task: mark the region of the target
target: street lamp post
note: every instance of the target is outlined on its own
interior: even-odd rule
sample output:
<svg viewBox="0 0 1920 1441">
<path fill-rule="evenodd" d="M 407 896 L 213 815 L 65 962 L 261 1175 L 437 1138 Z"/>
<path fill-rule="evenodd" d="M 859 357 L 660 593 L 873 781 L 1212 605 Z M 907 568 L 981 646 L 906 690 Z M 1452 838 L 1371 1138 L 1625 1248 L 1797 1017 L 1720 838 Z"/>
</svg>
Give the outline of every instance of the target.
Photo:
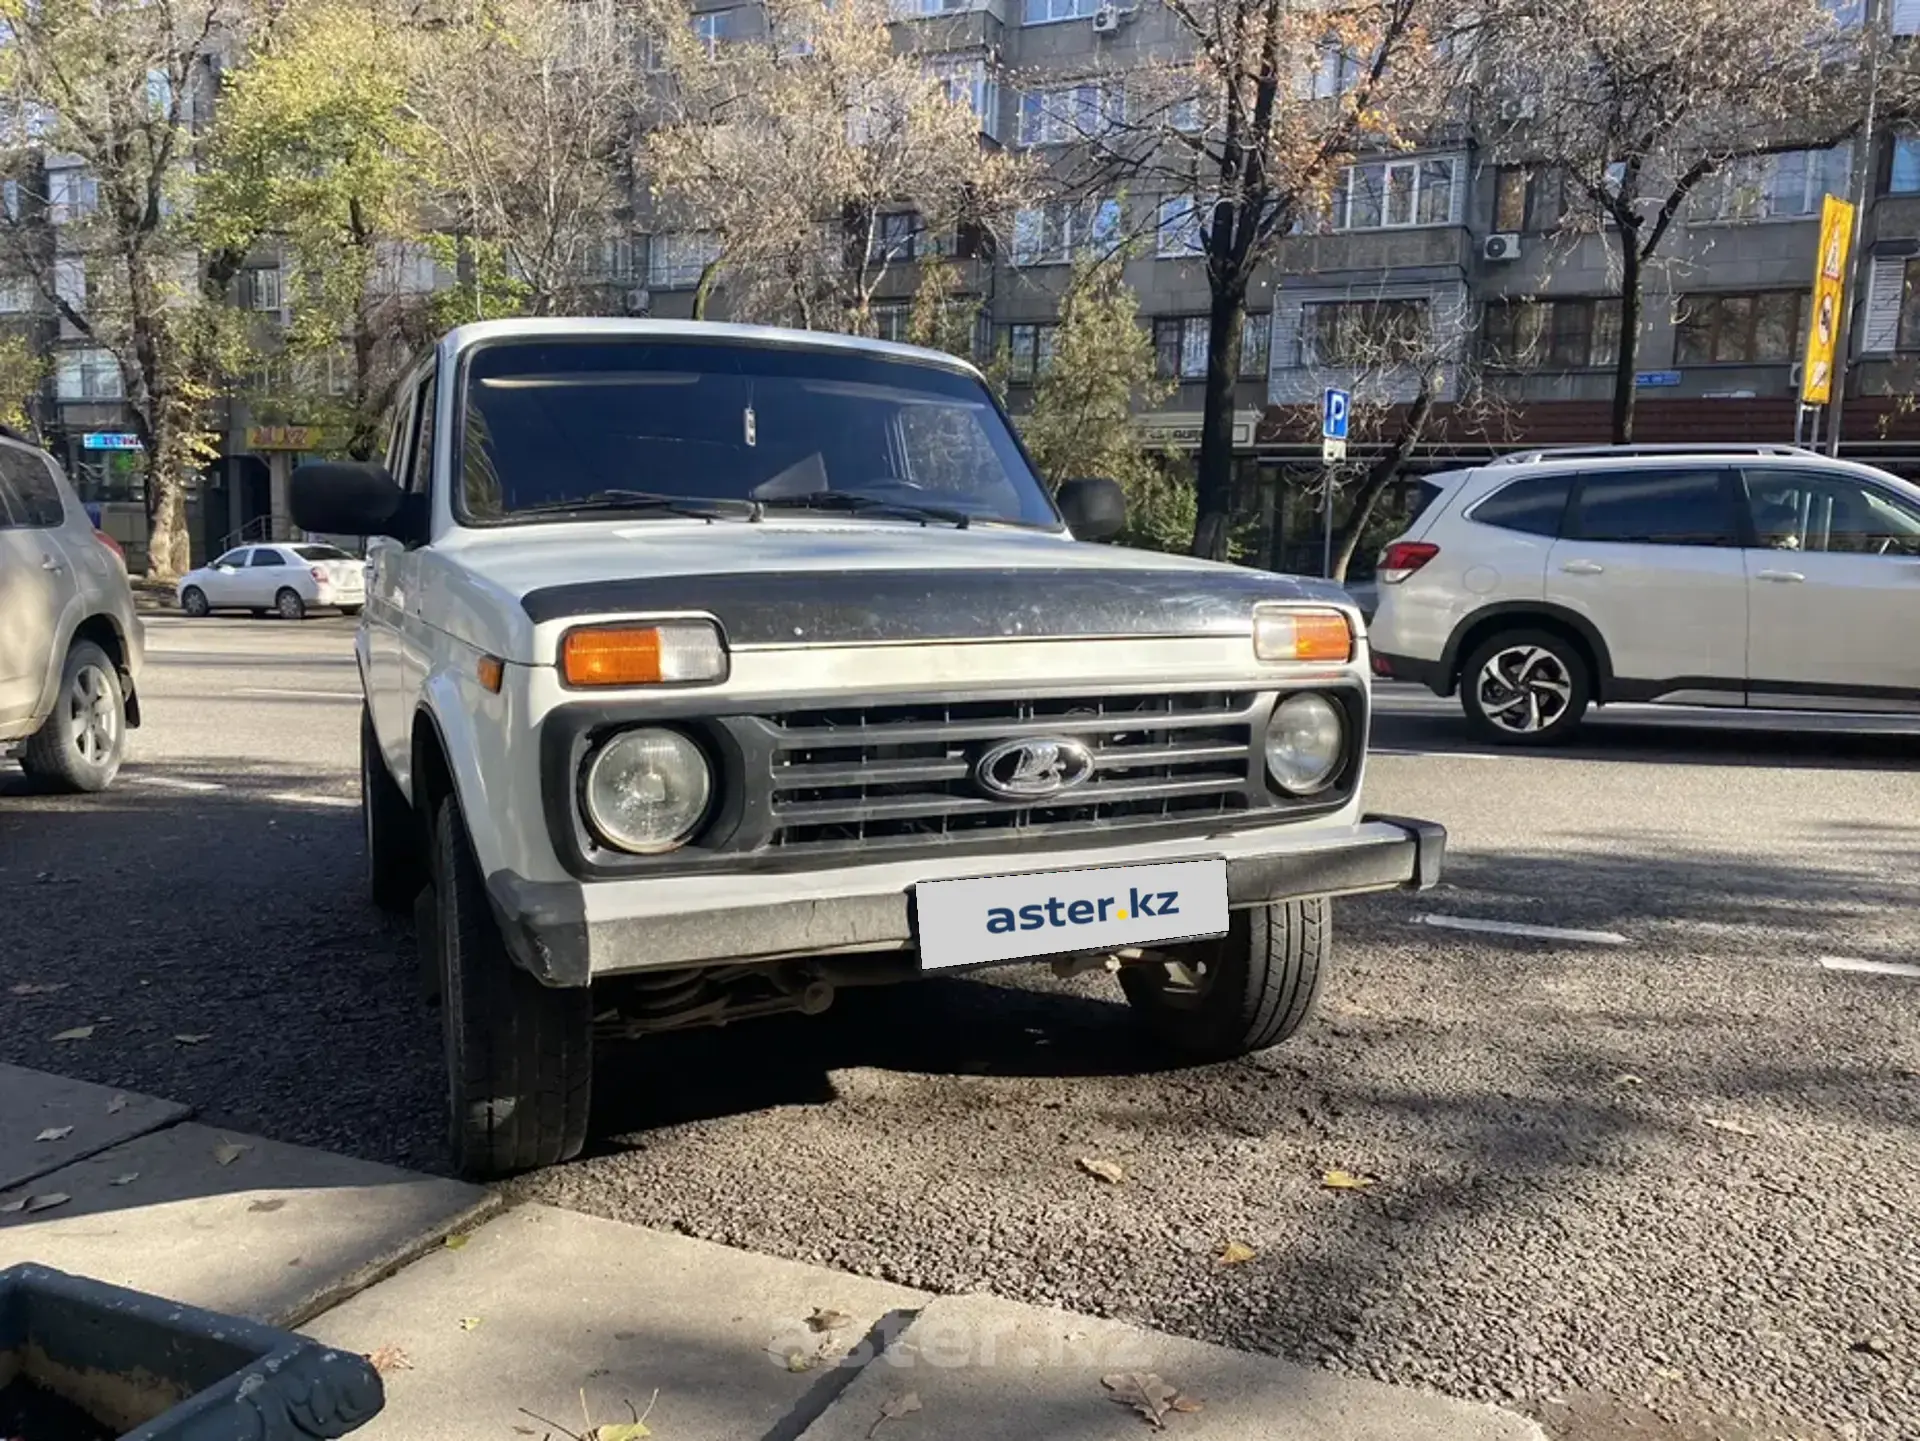
<svg viewBox="0 0 1920 1441">
<path fill-rule="evenodd" d="M 1840 452 L 1844 406 L 1852 371 L 1851 361 L 1853 318 L 1864 299 L 1858 288 L 1861 271 L 1861 245 L 1865 216 L 1875 168 L 1874 155 L 1883 13 L 1892 0 L 1875 0 L 1866 6 L 1862 21 L 1869 47 L 1869 87 L 1867 107 L 1850 188 L 1853 207 L 1851 244 L 1848 252 L 1846 284 L 1835 337 L 1835 383 L 1829 410 L 1827 442 L 1828 455 L 1837 458 Z"/>
</svg>

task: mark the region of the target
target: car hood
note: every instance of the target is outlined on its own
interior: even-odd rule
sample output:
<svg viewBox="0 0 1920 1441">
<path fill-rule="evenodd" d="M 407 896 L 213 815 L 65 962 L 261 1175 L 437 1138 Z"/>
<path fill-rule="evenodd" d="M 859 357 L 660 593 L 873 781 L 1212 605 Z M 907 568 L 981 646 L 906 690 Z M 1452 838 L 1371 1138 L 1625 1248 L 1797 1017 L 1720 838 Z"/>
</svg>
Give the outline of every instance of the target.
<svg viewBox="0 0 1920 1441">
<path fill-rule="evenodd" d="M 733 646 L 894 643 L 911 641 L 1244 633 L 1256 601 L 1351 602 L 1336 585 L 1177 556 L 1073 541 L 1056 534 L 989 526 L 958 528 L 885 521 L 651 521 L 619 525 L 528 527 L 473 534 L 458 547 L 462 568 L 512 598 L 535 625 L 629 614 L 707 612 L 719 618 Z"/>
</svg>

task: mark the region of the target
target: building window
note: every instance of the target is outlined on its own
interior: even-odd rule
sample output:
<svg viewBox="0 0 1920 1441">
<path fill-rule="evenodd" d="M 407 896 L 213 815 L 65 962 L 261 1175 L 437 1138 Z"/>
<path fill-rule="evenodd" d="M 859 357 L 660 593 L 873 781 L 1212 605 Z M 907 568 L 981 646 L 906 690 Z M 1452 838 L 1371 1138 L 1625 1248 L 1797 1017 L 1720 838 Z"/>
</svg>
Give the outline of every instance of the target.
<svg viewBox="0 0 1920 1441">
<path fill-rule="evenodd" d="M 999 140 L 1001 132 L 999 117 L 1000 91 L 997 73 L 983 58 L 936 60 L 928 65 L 929 74 L 944 81 L 951 104 L 967 104 L 973 110 L 982 133 L 992 139 Z"/>
<path fill-rule="evenodd" d="M 1155 319 L 1153 329 L 1157 375 L 1161 378 L 1187 381 L 1204 379 L 1206 374 L 1209 321 L 1206 315 Z"/>
<path fill-rule="evenodd" d="M 63 401 L 118 400 L 122 395 L 122 380 L 118 365 L 111 352 L 101 349 L 63 351 L 58 354 L 56 369 L 56 397 Z"/>
<path fill-rule="evenodd" d="M 1550 197 L 1557 192 L 1556 174 L 1524 166 L 1501 166 L 1496 173 L 1495 209 L 1492 229 L 1496 232 L 1524 232 L 1546 229 L 1550 219 L 1548 212 Z"/>
<path fill-rule="evenodd" d="M 1753 294 L 1694 294 L 1681 297 L 1677 317 L 1676 360 L 1682 366 L 1716 363 L 1783 364 L 1799 359 L 1801 338 L 1805 333 L 1811 296 L 1801 291 L 1776 291 Z"/>
<path fill-rule="evenodd" d="M 75 312 L 84 314 L 87 306 L 87 275 L 84 261 L 78 258 L 63 258 L 55 261 L 53 268 L 53 291 L 58 300 Z"/>
<path fill-rule="evenodd" d="M 1397 161 L 1350 167 L 1341 172 L 1332 198 L 1334 230 L 1360 230 L 1453 224 L 1453 194 L 1457 160 L 1451 156 L 1419 160 Z"/>
<path fill-rule="evenodd" d="M 89 172 L 78 168 L 66 168 L 47 171 L 49 211 L 49 221 L 56 225 L 84 219 L 93 214 L 98 207 L 98 182 Z"/>
<path fill-rule="evenodd" d="M 251 311 L 278 312 L 281 308 L 281 271 L 276 267 L 257 267 L 242 270 L 236 280 L 236 299 L 240 307 Z"/>
<path fill-rule="evenodd" d="M 725 42 L 744 37 L 748 18 L 746 6 L 695 13 L 690 18 L 690 26 L 695 36 L 712 56 Z"/>
<path fill-rule="evenodd" d="M 696 286 L 707 265 L 719 257 L 720 249 L 718 237 L 710 232 L 667 232 L 654 235 L 651 240 L 648 263 L 648 285 L 657 290 L 685 289 Z"/>
<path fill-rule="evenodd" d="M 378 286 L 384 292 L 392 295 L 432 293 L 437 287 L 438 267 L 430 250 L 423 244 L 412 242 L 380 242 L 376 252 Z"/>
<path fill-rule="evenodd" d="M 31 279 L 23 277 L 7 277 L 0 280 L 0 313 L 22 313 L 35 309 L 36 288 Z"/>
<path fill-rule="evenodd" d="M 1099 0 L 1023 0 L 1022 23 L 1027 26 L 1091 17 L 1098 7 Z"/>
<path fill-rule="evenodd" d="M 1017 211 L 1013 229 L 1013 264 L 1019 266 L 1071 263 L 1077 254 L 1103 255 L 1110 252 L 1119 244 L 1121 219 L 1119 201 L 1110 199 L 1087 203 L 1058 202 L 1041 207 Z"/>
<path fill-rule="evenodd" d="M 1890 32 L 1896 36 L 1909 36 L 1920 35 L 1920 0 L 1890 0 Z M 1851 4 L 1857 9 L 1861 0 L 1850 0 Z"/>
<path fill-rule="evenodd" d="M 1271 329 L 1271 313 L 1248 313 L 1242 320 L 1240 373 L 1243 378 L 1267 379 L 1269 372 Z"/>
<path fill-rule="evenodd" d="M 1303 306 L 1302 333 L 1303 364 L 1354 367 L 1399 363 L 1418 354 L 1428 346 L 1431 337 L 1430 308 L 1426 298 L 1323 302 Z"/>
<path fill-rule="evenodd" d="M 916 211 L 881 213 L 874 217 L 869 236 L 869 262 L 881 265 L 910 261 L 915 258 L 920 232 L 920 217 Z"/>
<path fill-rule="evenodd" d="M 1737 160 L 1702 191 L 1708 219 L 1732 222 L 1805 217 L 1817 214 L 1827 193 L 1844 196 L 1850 193 L 1852 146 L 1845 143 L 1825 150 L 1795 150 Z"/>
<path fill-rule="evenodd" d="M 1201 256 L 1205 254 L 1203 227 L 1208 207 L 1203 205 L 1192 195 L 1175 195 L 1162 198 L 1158 209 L 1156 233 L 1156 254 L 1161 258 L 1185 258 Z"/>
<path fill-rule="evenodd" d="M 1053 359 L 1057 326 L 1051 323 L 1012 324 L 1007 331 L 1007 371 L 1010 384 L 1031 384 L 1047 373 Z"/>
<path fill-rule="evenodd" d="M 1099 139 L 1123 119 L 1123 91 L 1117 87 L 1109 88 L 1095 81 L 1022 93 L 1017 142 L 1024 147 L 1067 144 L 1080 140 Z"/>
<path fill-rule="evenodd" d="M 1920 194 L 1920 135 L 1903 134 L 1895 136 L 1891 151 L 1887 188 L 1887 194 L 1900 195 Z"/>
<path fill-rule="evenodd" d="M 899 302 L 887 302 L 874 305 L 871 310 L 874 326 L 874 336 L 881 340 L 899 343 L 910 343 L 912 308 L 911 303 Z"/>
<path fill-rule="evenodd" d="M 1317 62 L 1301 84 L 1305 98 L 1320 100 L 1331 99 L 1347 94 L 1358 86 L 1364 74 L 1363 59 L 1335 39 L 1330 38 L 1319 47 Z"/>
<path fill-rule="evenodd" d="M 0 182 L 0 208 L 4 209 L 5 219 L 18 222 L 22 216 L 22 193 L 20 182 L 12 177 Z"/>
<path fill-rule="evenodd" d="M 1905 261 L 1902 271 L 1902 281 L 1895 344 L 1900 351 L 1920 350 L 1920 256 Z M 1882 262 L 1876 259 L 1874 263 L 1877 271 Z"/>
<path fill-rule="evenodd" d="M 975 8 L 974 0 L 891 0 L 890 11 L 895 19 L 908 19 L 971 11 Z"/>
<path fill-rule="evenodd" d="M 1489 304 L 1485 320 L 1486 355 L 1494 365 L 1515 369 L 1588 369 L 1614 365 L 1618 354 L 1619 319 L 1618 302 L 1604 297 L 1549 300 L 1518 300 Z"/>
</svg>

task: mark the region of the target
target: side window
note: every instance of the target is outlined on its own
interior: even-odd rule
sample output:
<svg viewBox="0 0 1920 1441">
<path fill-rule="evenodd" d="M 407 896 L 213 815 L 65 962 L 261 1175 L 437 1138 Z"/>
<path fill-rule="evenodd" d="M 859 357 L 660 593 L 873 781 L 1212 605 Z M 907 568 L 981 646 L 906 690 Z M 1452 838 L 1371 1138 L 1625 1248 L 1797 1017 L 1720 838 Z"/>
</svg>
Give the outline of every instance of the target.
<svg viewBox="0 0 1920 1441">
<path fill-rule="evenodd" d="M 65 509 L 60 490 L 48 462 L 31 451 L 8 446 L 0 449 L 0 472 L 10 496 L 9 509 L 16 525 L 31 528 L 53 528 L 63 524 Z"/>
<path fill-rule="evenodd" d="M 1586 474 L 1581 480 L 1569 534 L 1590 541 L 1691 546 L 1736 546 L 1738 538 L 1728 490 L 1729 472 L 1708 467 L 1630 468 Z"/>
<path fill-rule="evenodd" d="M 414 441 L 409 453 L 407 473 L 402 479 L 403 488 L 412 494 L 426 494 L 430 487 L 434 438 L 436 389 L 435 378 L 430 373 L 418 388 L 414 408 Z"/>
<path fill-rule="evenodd" d="M 257 549 L 253 553 L 251 564 L 254 568 L 284 566 L 288 563 L 280 552 L 271 548 L 262 547 Z"/>
<path fill-rule="evenodd" d="M 1537 536 L 1559 537 L 1572 483 L 1571 474 L 1562 473 L 1529 477 L 1505 486 L 1474 507 L 1468 518 L 1478 523 Z"/>
<path fill-rule="evenodd" d="M 395 397 L 394 410 L 389 427 L 384 463 L 388 472 L 397 482 L 404 483 L 407 452 L 413 418 L 410 395 L 402 393 Z"/>
<path fill-rule="evenodd" d="M 215 568 L 226 567 L 239 568 L 247 565 L 250 552 L 248 548 L 241 548 L 224 554 L 212 563 Z"/>
<path fill-rule="evenodd" d="M 1758 468 L 1745 472 L 1756 541 L 1762 548 L 1824 552 L 1910 556 L 1920 555 L 1920 509 L 1890 491 L 1845 475 Z"/>
</svg>

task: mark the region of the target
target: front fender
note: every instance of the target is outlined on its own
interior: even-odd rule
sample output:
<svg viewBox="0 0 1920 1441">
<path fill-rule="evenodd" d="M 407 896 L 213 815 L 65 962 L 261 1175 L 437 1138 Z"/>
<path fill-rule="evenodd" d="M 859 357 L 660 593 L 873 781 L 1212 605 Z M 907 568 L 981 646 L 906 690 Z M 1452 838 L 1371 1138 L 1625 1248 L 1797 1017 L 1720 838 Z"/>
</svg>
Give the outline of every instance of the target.
<svg viewBox="0 0 1920 1441">
<path fill-rule="evenodd" d="M 509 682 L 497 693 L 483 688 L 472 668 L 438 671 L 428 677 L 421 694 L 420 713 L 432 725 L 483 876 L 505 868 L 537 878 L 559 873 L 539 801 L 537 749 L 525 710 L 524 688 Z"/>
</svg>

